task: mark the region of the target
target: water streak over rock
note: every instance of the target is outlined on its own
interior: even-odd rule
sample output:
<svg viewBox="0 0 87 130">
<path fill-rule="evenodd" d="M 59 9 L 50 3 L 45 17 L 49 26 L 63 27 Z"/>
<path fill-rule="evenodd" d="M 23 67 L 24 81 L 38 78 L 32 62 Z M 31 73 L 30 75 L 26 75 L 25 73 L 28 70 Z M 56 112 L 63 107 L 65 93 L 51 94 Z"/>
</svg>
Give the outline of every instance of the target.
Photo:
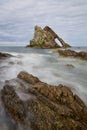
<svg viewBox="0 0 87 130">
<path fill-rule="evenodd" d="M 16 81 L 16 90 L 15 87 L 15 80 L 16 79 L 12 80 L 13 87 L 11 84 L 11 79 L 10 82 L 6 83 L 1 92 L 1 96 L 5 109 L 10 116 L 16 121 L 21 123 L 28 127 L 33 129 L 34 130 L 46 130 L 44 129 L 51 130 L 87 130 L 87 108 L 86 106 L 80 98 L 76 95 L 74 95 L 68 87 L 63 85 L 53 86 L 46 83 L 42 82 L 36 77 L 32 75 L 25 72 L 20 72 Z M 24 101 L 22 97 L 21 99 L 22 94 L 20 97 L 21 92 L 23 94 L 23 93 L 27 95 L 26 101 L 25 99 Z M 27 82 L 28 87 L 27 88 L 24 84 L 23 86 L 23 82 Z M 17 81 L 20 82 L 20 86 L 19 83 L 17 85 Z M 20 94 L 19 93 L 17 90 L 17 87 L 19 91 L 20 90 Z M 23 88 L 23 89 L 19 89 L 19 88 Z M 14 85 L 13 83 L 14 80 Z M 29 94 L 29 98 L 28 96 Z"/>
</svg>

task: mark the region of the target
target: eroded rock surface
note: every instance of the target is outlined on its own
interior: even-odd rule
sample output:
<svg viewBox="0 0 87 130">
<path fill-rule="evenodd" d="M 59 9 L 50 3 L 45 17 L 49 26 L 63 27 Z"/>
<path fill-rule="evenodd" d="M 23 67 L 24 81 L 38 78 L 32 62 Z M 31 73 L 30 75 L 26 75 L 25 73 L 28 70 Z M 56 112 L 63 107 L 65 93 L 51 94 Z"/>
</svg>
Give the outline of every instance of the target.
<svg viewBox="0 0 87 130">
<path fill-rule="evenodd" d="M 32 47 L 47 48 L 58 48 L 62 47 L 67 48 L 65 47 L 70 47 L 70 45 L 64 42 L 64 40 L 57 35 L 50 27 L 46 26 L 46 27 L 42 29 L 41 27 L 37 26 L 35 26 L 35 30 L 33 39 L 31 40 L 30 41 L 30 45 L 27 45 L 27 47 Z M 61 47 L 60 45 L 57 44 L 59 43 L 56 43 L 55 39 L 59 39 L 57 40 L 61 43 Z"/>
<path fill-rule="evenodd" d="M 18 78 L 11 81 L 11 80 L 7 82 L 6 83 L 1 92 L 1 96 L 5 109 L 10 116 L 16 121 L 21 123 L 28 127 L 33 129 L 34 130 L 79 130 L 87 130 L 87 108 L 86 106 L 80 98 L 76 95 L 74 95 L 68 87 L 63 85 L 53 86 L 46 83 L 42 82 L 36 77 L 32 75 L 25 72 L 20 72 L 17 77 Z M 24 101 L 22 97 L 24 93 L 25 94 L 28 96 Z M 26 86 L 27 84 L 27 88 Z"/>
</svg>

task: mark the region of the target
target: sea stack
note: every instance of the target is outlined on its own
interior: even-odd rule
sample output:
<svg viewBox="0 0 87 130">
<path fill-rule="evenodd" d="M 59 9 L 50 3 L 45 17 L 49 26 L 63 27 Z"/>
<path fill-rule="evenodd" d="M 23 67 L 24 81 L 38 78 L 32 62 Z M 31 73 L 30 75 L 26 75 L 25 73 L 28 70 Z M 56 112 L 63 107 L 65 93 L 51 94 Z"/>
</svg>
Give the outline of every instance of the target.
<svg viewBox="0 0 87 130">
<path fill-rule="evenodd" d="M 35 26 L 34 30 L 35 30 L 33 39 L 31 41 L 30 39 L 30 44 L 26 46 L 28 47 L 43 48 L 63 48 L 72 47 L 68 44 L 54 32 L 50 27 L 46 26 L 42 29 L 41 27 L 37 26 Z M 58 44 L 55 40 L 55 39 L 59 39 L 58 40 L 61 44 L 62 45 L 58 45 Z"/>
</svg>

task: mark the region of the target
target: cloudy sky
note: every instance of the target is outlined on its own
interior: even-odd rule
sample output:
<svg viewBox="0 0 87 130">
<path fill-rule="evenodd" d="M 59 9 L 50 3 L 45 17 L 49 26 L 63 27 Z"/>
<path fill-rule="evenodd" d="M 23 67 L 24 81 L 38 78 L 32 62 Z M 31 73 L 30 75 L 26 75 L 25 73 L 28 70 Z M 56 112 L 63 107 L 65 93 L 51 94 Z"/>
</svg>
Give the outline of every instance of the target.
<svg viewBox="0 0 87 130">
<path fill-rule="evenodd" d="M 51 27 L 55 32 L 67 42 L 74 46 L 78 46 L 82 45 L 83 46 L 87 46 L 87 0 L 13 0 L 0 0 L 0 42 L 17 42 L 17 44 L 19 44 L 23 42 L 27 44 L 29 40 L 32 39 L 34 31 L 34 26 L 37 25 L 41 26 L 42 28 L 47 25 Z"/>
</svg>

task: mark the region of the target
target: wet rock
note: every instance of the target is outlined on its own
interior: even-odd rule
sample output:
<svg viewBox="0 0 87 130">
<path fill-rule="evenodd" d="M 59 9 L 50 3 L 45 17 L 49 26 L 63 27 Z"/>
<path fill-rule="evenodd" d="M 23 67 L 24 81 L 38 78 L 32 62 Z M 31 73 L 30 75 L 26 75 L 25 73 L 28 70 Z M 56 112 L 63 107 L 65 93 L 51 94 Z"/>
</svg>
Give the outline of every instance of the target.
<svg viewBox="0 0 87 130">
<path fill-rule="evenodd" d="M 61 55 L 66 57 L 70 56 L 74 57 L 72 56 L 76 57 L 77 56 L 77 52 L 76 52 L 72 50 L 58 50 L 57 52 Z"/>
<path fill-rule="evenodd" d="M 16 88 L 15 90 L 15 85 L 11 86 L 9 83 L 4 86 L 1 92 L 1 96 L 5 109 L 7 112 L 15 121 L 20 122 L 26 126 L 30 128 L 32 128 L 32 130 L 46 130 L 44 129 L 51 130 L 75 130 L 87 130 L 87 107 L 84 103 L 77 95 L 73 95 L 72 91 L 66 86 L 59 84 L 61 85 L 56 86 L 50 85 L 46 83 L 42 82 L 36 77 L 32 75 L 25 72 L 20 72 L 18 75 L 19 80 L 23 82 L 23 81 L 28 83 L 26 84 L 29 84 L 29 87 L 27 87 L 27 91 L 23 90 L 25 89 L 20 89 L 20 93 L 24 93 L 30 96 L 24 100 L 23 101 L 21 97 L 19 94 L 19 90 L 18 92 Z M 20 88 L 19 87 L 19 84 L 18 87 L 16 82 L 16 87 Z"/>
<path fill-rule="evenodd" d="M 9 62 L 10 65 L 13 65 L 16 64 L 12 61 Z"/>
<path fill-rule="evenodd" d="M 0 52 L 0 59 L 4 58 L 8 58 L 12 56 L 13 55 L 7 54 L 9 53 L 4 53 Z"/>
<path fill-rule="evenodd" d="M 18 66 L 19 65 L 23 65 L 23 62 L 19 61 L 17 61 Z"/>
<path fill-rule="evenodd" d="M 22 101 L 18 96 L 16 93 L 16 91 L 14 91 L 13 87 L 9 85 L 10 86 L 6 85 L 5 85 L 1 93 L 2 93 L 2 100 L 4 103 L 6 110 L 7 111 L 9 111 L 11 115 L 15 120 L 23 122 L 21 121 L 24 121 L 24 117 L 26 116 L 26 113 L 24 105 Z"/>
<path fill-rule="evenodd" d="M 75 66 L 71 64 L 66 64 L 65 67 L 70 69 L 75 68 Z"/>
<path fill-rule="evenodd" d="M 67 48 L 65 47 L 70 47 L 70 45 L 68 45 L 68 44 L 64 42 L 64 40 L 57 35 L 51 28 L 47 26 L 43 29 L 41 27 L 37 26 L 35 26 L 35 31 L 34 36 L 32 40 L 30 40 L 30 45 L 27 45 L 27 47 L 31 47 L 46 48 L 58 48 L 62 47 Z M 58 40 L 61 44 L 61 46 L 57 44 L 55 40 L 57 37 Z"/>
<path fill-rule="evenodd" d="M 3 108 L 1 100 L 1 97 L 0 99 L 0 130 L 16 130 L 16 123 L 14 122 L 13 121 L 8 115 Z"/>
<path fill-rule="evenodd" d="M 84 51 L 78 52 L 71 50 L 56 50 L 56 52 L 58 52 L 61 56 L 68 57 L 73 57 L 85 60 L 87 60 L 87 52 Z"/>
<path fill-rule="evenodd" d="M 31 74 L 26 73 L 28 72 L 21 71 L 18 75 L 17 77 L 24 80 L 25 81 L 31 84 L 34 84 L 40 81 L 39 79 Z"/>
<path fill-rule="evenodd" d="M 85 60 L 87 60 L 87 52 L 82 51 L 78 53 L 78 56 Z"/>
</svg>

